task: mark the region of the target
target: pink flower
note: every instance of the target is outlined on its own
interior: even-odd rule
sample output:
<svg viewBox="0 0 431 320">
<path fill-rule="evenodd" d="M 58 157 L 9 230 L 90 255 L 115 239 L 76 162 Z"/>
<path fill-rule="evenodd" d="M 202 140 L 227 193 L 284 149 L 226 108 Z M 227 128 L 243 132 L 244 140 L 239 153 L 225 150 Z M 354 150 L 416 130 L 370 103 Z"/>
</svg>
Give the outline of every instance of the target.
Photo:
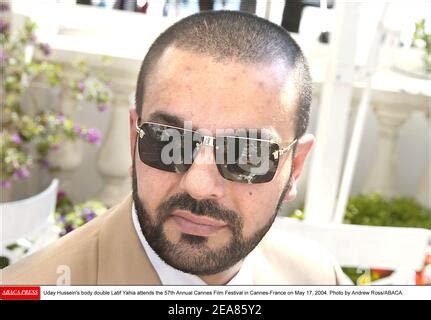
<svg viewBox="0 0 431 320">
<path fill-rule="evenodd" d="M 84 82 L 80 81 L 78 84 L 78 88 L 80 92 L 83 92 L 85 90 L 85 86 Z"/>
<path fill-rule="evenodd" d="M 61 123 L 63 123 L 64 122 L 66 118 L 65 115 L 61 114 L 60 114 L 58 115 L 57 116 L 57 120 Z"/>
<path fill-rule="evenodd" d="M 7 56 L 6 52 L 2 49 L 0 47 L 0 63 L 2 63 L 6 61 L 8 57 Z"/>
<path fill-rule="evenodd" d="M 101 140 L 101 136 L 100 131 L 96 128 L 89 128 L 86 135 L 86 139 L 88 143 L 94 144 L 98 145 L 99 144 Z"/>
<path fill-rule="evenodd" d="M 14 144 L 18 145 L 22 143 L 22 140 L 20 136 L 18 135 L 20 134 L 15 133 L 11 136 L 11 140 Z"/>
<path fill-rule="evenodd" d="M 27 178 L 30 174 L 29 170 L 25 167 L 20 167 L 22 168 L 18 168 L 16 172 L 15 170 L 14 177 L 19 179 L 23 179 Z"/>
<path fill-rule="evenodd" d="M 10 189 L 12 185 L 11 181 L 9 180 L 1 180 L 1 187 L 6 189 Z"/>
<path fill-rule="evenodd" d="M 73 128 L 74 132 L 78 135 L 81 136 L 82 132 L 82 129 L 80 125 L 78 124 L 74 124 Z"/>
<path fill-rule="evenodd" d="M 99 104 L 98 107 L 97 107 L 100 112 L 105 112 L 108 108 L 109 107 L 105 104 Z"/>
<path fill-rule="evenodd" d="M 66 195 L 65 191 L 59 190 L 61 191 L 58 191 L 57 195 L 57 199 L 60 199 L 65 197 Z"/>
</svg>

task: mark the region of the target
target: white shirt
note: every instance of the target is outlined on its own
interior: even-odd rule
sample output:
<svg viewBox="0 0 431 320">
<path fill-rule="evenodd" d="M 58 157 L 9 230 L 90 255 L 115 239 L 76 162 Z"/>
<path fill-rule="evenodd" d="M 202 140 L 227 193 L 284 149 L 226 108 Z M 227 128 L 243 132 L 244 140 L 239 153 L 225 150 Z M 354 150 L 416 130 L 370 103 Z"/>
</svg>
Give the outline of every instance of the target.
<svg viewBox="0 0 431 320">
<path fill-rule="evenodd" d="M 152 265 L 156 271 L 163 285 L 207 285 L 202 279 L 195 275 L 183 272 L 165 263 L 155 252 L 147 242 L 141 230 L 134 204 L 132 206 L 132 219 L 136 232 L 145 251 Z M 249 260 L 246 256 L 240 270 L 226 285 L 251 285 L 253 279 Z"/>
</svg>

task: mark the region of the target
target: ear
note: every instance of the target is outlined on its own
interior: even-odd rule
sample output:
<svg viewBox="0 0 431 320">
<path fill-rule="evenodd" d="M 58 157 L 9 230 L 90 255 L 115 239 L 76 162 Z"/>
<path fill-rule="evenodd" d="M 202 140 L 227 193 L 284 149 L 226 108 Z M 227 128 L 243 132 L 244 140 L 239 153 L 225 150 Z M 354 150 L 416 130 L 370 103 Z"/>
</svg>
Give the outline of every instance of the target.
<svg viewBox="0 0 431 320">
<path fill-rule="evenodd" d="M 134 156 L 135 145 L 137 140 L 137 136 L 136 125 L 138 118 L 135 108 L 131 108 L 129 111 L 129 115 L 130 133 L 130 149 L 132 162 L 135 155 Z M 130 176 L 132 171 L 130 166 L 129 171 Z"/>
<path fill-rule="evenodd" d="M 296 150 L 293 160 L 292 169 L 293 170 L 291 180 L 292 178 L 292 185 L 290 191 L 286 193 L 285 200 L 290 201 L 296 197 L 297 193 L 297 187 L 299 179 L 303 170 L 305 161 L 311 150 L 314 144 L 315 139 L 312 134 L 305 134 L 299 139 L 297 143 Z"/>
</svg>

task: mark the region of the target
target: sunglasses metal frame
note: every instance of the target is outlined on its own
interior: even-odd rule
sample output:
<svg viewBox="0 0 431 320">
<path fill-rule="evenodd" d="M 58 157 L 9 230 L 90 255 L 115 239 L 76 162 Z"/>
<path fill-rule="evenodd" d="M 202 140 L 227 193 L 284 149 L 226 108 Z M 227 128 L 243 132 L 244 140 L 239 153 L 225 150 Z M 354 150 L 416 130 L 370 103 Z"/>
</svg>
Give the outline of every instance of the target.
<svg viewBox="0 0 431 320">
<path fill-rule="evenodd" d="M 183 132 L 185 131 L 198 134 L 202 137 L 201 143 L 197 143 L 196 147 L 200 148 L 201 145 L 208 146 L 213 148 L 217 148 L 214 143 L 216 138 L 233 138 L 250 140 L 266 142 L 272 144 L 278 145 L 278 150 L 272 153 L 275 160 L 277 160 L 283 155 L 292 149 L 299 139 L 295 139 L 287 144 L 285 147 L 282 147 L 280 143 L 276 142 L 273 140 L 262 139 L 252 138 L 237 136 L 216 136 L 218 137 L 203 135 L 197 131 L 174 126 L 161 123 L 146 121 L 138 125 L 139 119 L 136 123 L 136 130 L 138 134 L 138 139 L 142 139 L 145 135 L 145 131 L 141 128 L 144 124 L 157 125 L 169 128 L 170 129 L 175 129 L 179 130 Z"/>
</svg>

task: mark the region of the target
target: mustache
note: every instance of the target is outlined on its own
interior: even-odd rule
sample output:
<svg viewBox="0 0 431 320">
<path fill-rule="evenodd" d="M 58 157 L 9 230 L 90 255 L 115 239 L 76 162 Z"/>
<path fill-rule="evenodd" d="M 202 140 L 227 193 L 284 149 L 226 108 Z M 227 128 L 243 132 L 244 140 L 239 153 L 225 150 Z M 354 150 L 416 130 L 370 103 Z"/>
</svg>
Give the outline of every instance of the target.
<svg viewBox="0 0 431 320">
<path fill-rule="evenodd" d="M 159 223 L 162 223 L 169 218 L 173 211 L 177 209 L 190 211 L 192 213 L 198 216 L 205 216 L 226 222 L 230 227 L 236 231 L 242 230 L 243 224 L 242 220 L 236 212 L 220 206 L 216 201 L 207 199 L 203 200 L 196 200 L 187 193 L 180 193 L 171 197 L 157 208 Z"/>
</svg>

